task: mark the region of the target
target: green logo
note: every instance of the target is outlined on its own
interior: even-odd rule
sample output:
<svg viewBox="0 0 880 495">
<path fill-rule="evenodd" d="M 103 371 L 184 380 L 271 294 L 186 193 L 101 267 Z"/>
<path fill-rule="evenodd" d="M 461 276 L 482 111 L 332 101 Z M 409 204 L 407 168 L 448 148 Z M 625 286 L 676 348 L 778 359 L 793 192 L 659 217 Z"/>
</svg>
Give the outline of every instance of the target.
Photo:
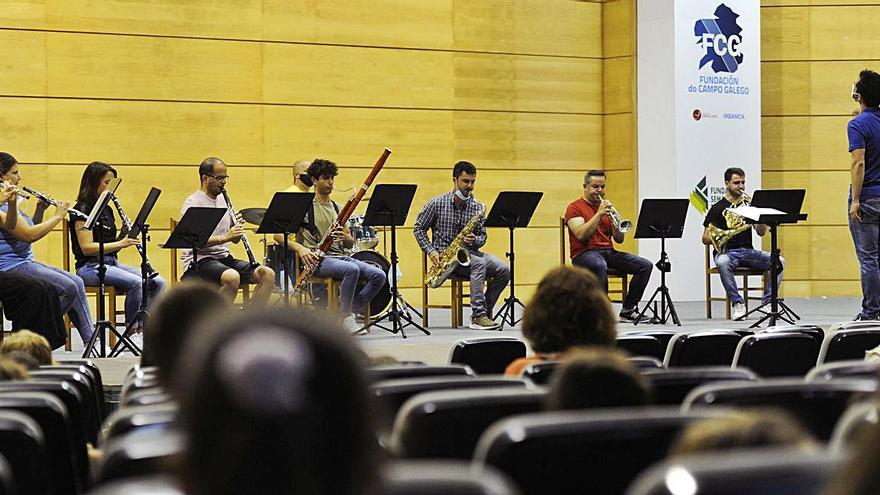
<svg viewBox="0 0 880 495">
<path fill-rule="evenodd" d="M 708 196 L 708 188 L 706 182 L 706 176 L 704 176 L 698 183 L 694 189 L 690 194 L 690 202 L 693 207 L 703 215 L 707 212 L 709 207 Z"/>
</svg>

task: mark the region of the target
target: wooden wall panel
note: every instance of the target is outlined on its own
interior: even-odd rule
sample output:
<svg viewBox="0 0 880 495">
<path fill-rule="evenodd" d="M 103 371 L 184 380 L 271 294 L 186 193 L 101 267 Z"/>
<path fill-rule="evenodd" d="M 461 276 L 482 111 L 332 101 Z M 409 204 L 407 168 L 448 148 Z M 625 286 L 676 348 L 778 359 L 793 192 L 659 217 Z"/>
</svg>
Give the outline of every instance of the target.
<svg viewBox="0 0 880 495">
<path fill-rule="evenodd" d="M 802 173 L 809 170 L 849 170 L 850 162 L 846 132 L 846 126 L 851 117 L 847 116 L 791 116 L 777 117 L 765 116 L 762 120 L 763 147 L 762 145 L 763 169 L 772 171 L 789 170 Z"/>
<path fill-rule="evenodd" d="M 842 61 L 766 62 L 762 64 L 763 77 L 762 102 L 762 112 L 766 115 L 849 115 L 858 107 L 850 98 L 852 83 L 858 79 L 859 72 L 864 68 L 874 66 L 877 62 L 869 60 L 848 60 Z"/>
</svg>

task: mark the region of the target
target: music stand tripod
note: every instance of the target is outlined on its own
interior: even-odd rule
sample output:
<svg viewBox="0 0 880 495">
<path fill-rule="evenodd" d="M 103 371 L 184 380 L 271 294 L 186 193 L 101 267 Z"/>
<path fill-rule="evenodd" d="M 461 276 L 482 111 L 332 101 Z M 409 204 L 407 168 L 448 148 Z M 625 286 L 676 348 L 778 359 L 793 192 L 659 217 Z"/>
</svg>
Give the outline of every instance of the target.
<svg viewBox="0 0 880 495">
<path fill-rule="evenodd" d="M 516 318 L 515 310 L 517 305 L 524 309 L 525 305 L 515 296 L 515 265 L 514 232 L 515 228 L 526 228 L 530 221 L 543 194 L 542 192 L 501 191 L 497 197 L 484 223 L 484 228 L 493 227 L 507 228 L 509 232 L 509 251 L 505 253 L 510 262 L 510 292 L 503 305 L 494 316 L 495 321 L 501 316 L 499 331 L 503 330 L 505 322 L 512 327 L 522 320 Z"/>
<path fill-rule="evenodd" d="M 290 308 L 290 277 L 286 275 L 290 268 L 288 243 L 289 235 L 299 230 L 309 210 L 312 206 L 315 193 L 311 192 L 304 193 L 298 192 L 279 192 L 274 195 L 256 232 L 260 234 L 282 234 L 283 238 L 282 251 L 282 265 L 285 271 L 284 282 L 283 286 L 285 306 Z"/>
<path fill-rule="evenodd" d="M 649 310 L 653 314 L 648 323 L 655 324 L 666 324 L 671 316 L 675 325 L 682 326 L 666 283 L 666 273 L 671 272 L 671 265 L 665 247 L 665 242 L 669 237 L 678 239 L 682 237 L 689 202 L 688 199 L 674 199 L 644 199 L 640 210 L 638 226 L 634 238 L 659 238 L 661 242 L 660 258 L 655 265 L 661 273 L 661 282 L 636 319 L 633 325 L 637 325 Z M 657 310 L 658 295 L 660 311 Z"/>
<path fill-rule="evenodd" d="M 369 326 L 374 325 L 382 329 L 395 334 L 399 332 L 403 338 L 407 338 L 404 329 L 408 326 L 413 326 L 428 336 L 431 333 L 412 319 L 409 309 L 421 316 L 419 312 L 401 297 L 398 290 L 397 270 L 398 260 L 396 238 L 396 227 L 404 224 L 417 187 L 415 184 L 379 184 L 374 189 L 363 222 L 365 226 L 376 227 L 387 226 L 391 227 L 391 279 L 390 289 L 392 297 L 391 307 L 387 313 L 371 324 L 367 321 L 365 326 L 354 333 L 358 333 Z M 391 320 L 391 328 L 378 324 L 384 320 Z"/>
</svg>

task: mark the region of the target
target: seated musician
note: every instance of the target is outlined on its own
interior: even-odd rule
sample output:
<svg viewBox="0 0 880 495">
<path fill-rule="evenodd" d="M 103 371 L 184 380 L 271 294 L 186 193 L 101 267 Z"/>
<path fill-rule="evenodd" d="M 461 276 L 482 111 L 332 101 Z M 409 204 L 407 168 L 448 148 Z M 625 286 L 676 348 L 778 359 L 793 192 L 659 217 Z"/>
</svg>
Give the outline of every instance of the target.
<svg viewBox="0 0 880 495">
<path fill-rule="evenodd" d="M 613 243 L 623 243 L 625 235 L 611 219 L 612 203 L 605 198 L 606 182 L 605 172 L 601 170 L 589 170 L 585 175 L 583 187 L 583 197 L 568 205 L 564 218 L 568 228 L 572 263 L 590 270 L 596 275 L 607 293 L 608 287 L 607 272 L 608 268 L 615 269 L 618 273 L 633 274 L 619 317 L 624 320 L 637 321 L 639 313 L 637 305 L 641 299 L 650 278 L 653 266 L 650 261 L 642 257 L 614 249 Z"/>
<path fill-rule="evenodd" d="M 752 226 L 759 236 L 763 236 L 767 229 L 766 225 L 758 224 L 743 224 L 745 229 L 733 236 L 721 247 L 722 252 L 714 251 L 714 257 L 724 289 L 732 306 L 732 319 L 737 320 L 743 318 L 746 312 L 743 298 L 738 289 L 734 274 L 737 268 L 744 267 L 767 271 L 765 288 L 762 304 L 769 302 L 771 297 L 770 253 L 752 248 Z M 709 209 L 703 224 L 702 242 L 706 245 L 712 244 L 709 225 L 713 225 L 723 231 L 730 230 L 725 210 L 733 205 L 738 205 L 749 198 L 744 194 L 746 181 L 745 173 L 741 168 L 731 167 L 724 172 L 725 195 Z M 780 257 L 781 266 L 777 278 L 778 282 L 781 286 L 783 275 L 784 259 Z"/>
<path fill-rule="evenodd" d="M 477 216 L 484 207 L 475 198 L 473 194 L 477 171 L 474 165 L 465 161 L 459 161 L 454 165 L 452 177 L 453 181 L 452 190 L 431 199 L 423 208 L 415 221 L 413 233 L 420 247 L 427 255 L 432 265 L 436 266 L 441 261 L 441 255 L 460 234 L 465 227 Z M 471 256 L 469 266 L 458 266 L 452 274 L 470 280 L 470 300 L 472 312 L 470 328 L 481 330 L 497 329 L 500 325 L 491 318 L 493 308 L 500 295 L 510 280 L 510 270 L 508 265 L 493 255 L 478 250 L 486 244 L 487 234 L 482 225 L 488 212 L 483 210 L 482 217 L 471 232 L 464 236 L 462 243 L 468 250 Z M 429 229 L 433 232 L 430 241 L 427 235 Z M 484 293 L 484 283 L 488 284 Z"/>
<path fill-rule="evenodd" d="M 341 208 L 330 196 L 334 188 L 334 180 L 338 173 L 338 166 L 330 160 L 316 159 L 309 166 L 306 172 L 314 185 L 313 218 L 312 224 L 301 227 L 294 237 L 288 238 L 288 249 L 296 253 L 301 263 L 310 266 L 320 262 L 313 276 L 340 280 L 339 310 L 345 327 L 351 332 L 360 328 L 355 319 L 353 312 L 361 312 L 386 283 L 386 274 L 379 268 L 349 256 L 346 251 L 354 245 L 354 240 L 346 228 L 335 224 Z M 330 235 L 334 241 L 323 259 L 317 249 L 326 235 Z M 358 290 L 358 280 L 362 280 L 366 283 Z"/>
<path fill-rule="evenodd" d="M 245 233 L 240 216 L 236 213 L 237 217 L 234 225 L 229 214 L 223 216 L 204 247 L 198 250 L 197 266 L 193 265 L 192 250 L 184 250 L 180 256 L 185 272 L 181 278 L 198 277 L 221 285 L 221 289 L 230 299 L 234 299 L 241 283 L 257 284 L 252 299 L 253 304 L 265 304 L 274 288 L 274 271 L 270 268 L 258 264 L 252 265 L 249 261 L 233 258 L 229 248 L 229 242 L 240 242 Z M 185 200 L 181 212 L 181 218 L 190 207 L 205 207 L 229 209 L 222 192 L 229 178 L 226 165 L 221 159 L 211 157 L 204 160 L 199 167 L 200 189 L 194 192 Z"/>
</svg>

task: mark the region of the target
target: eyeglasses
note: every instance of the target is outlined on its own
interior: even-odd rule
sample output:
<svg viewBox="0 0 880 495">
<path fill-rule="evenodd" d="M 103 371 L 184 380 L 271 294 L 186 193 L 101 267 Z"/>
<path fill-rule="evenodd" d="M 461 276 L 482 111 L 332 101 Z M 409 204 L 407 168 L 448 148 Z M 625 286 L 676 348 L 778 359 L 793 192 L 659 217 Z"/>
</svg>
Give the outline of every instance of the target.
<svg viewBox="0 0 880 495">
<path fill-rule="evenodd" d="M 229 179 L 229 176 L 227 175 L 218 176 L 216 175 L 206 175 L 218 181 L 224 181 Z"/>
<path fill-rule="evenodd" d="M 856 85 L 854 82 L 853 85 L 851 92 L 851 96 L 854 101 L 858 103 L 860 95 L 856 90 Z"/>
</svg>

